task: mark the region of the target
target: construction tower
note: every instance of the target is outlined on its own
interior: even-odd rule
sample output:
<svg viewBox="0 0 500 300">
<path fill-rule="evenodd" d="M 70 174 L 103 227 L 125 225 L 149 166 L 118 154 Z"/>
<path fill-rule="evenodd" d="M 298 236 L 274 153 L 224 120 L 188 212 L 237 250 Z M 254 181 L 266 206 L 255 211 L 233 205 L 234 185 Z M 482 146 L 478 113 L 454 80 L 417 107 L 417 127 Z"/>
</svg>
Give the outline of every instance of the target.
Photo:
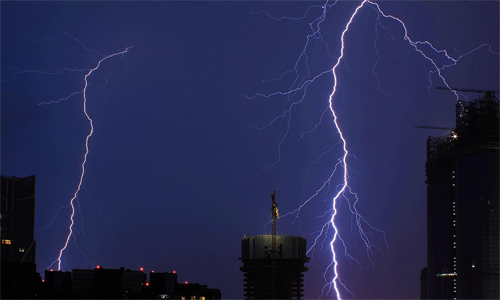
<svg viewBox="0 0 500 300">
<path fill-rule="evenodd" d="M 271 235 L 267 234 L 248 237 L 246 235 L 242 240 L 242 254 L 240 258 L 244 265 L 239 269 L 244 272 L 244 295 L 245 299 L 302 299 L 304 295 L 304 273 L 308 270 L 305 264 L 309 259 L 306 255 L 306 241 L 305 237 L 281 235 L 277 235 L 276 230 L 276 221 L 279 217 L 275 193 L 271 194 L 271 213 L 272 231 Z"/>
</svg>

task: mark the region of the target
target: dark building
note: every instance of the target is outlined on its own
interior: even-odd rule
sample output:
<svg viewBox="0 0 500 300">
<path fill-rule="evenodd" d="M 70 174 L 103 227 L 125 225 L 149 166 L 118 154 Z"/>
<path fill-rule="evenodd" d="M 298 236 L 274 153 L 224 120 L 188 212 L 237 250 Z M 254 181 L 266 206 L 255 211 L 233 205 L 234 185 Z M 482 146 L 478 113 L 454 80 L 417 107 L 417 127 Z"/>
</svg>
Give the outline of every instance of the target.
<svg viewBox="0 0 500 300">
<path fill-rule="evenodd" d="M 1 223 L 1 258 L 2 262 L 6 261 L 13 262 L 22 262 L 35 263 L 36 244 L 34 238 L 35 206 L 35 175 L 22 178 L 1 176 L 1 209 L 0 213 Z"/>
<path fill-rule="evenodd" d="M 207 285 L 203 285 L 196 283 L 190 283 L 184 282 L 186 283 L 176 283 L 176 297 L 173 299 L 190 300 L 200 300 L 217 299 L 221 299 L 221 293 L 219 289 L 212 289 L 207 287 Z"/>
<path fill-rule="evenodd" d="M 45 271 L 45 278 L 41 283 L 37 297 L 41 299 L 181 299 L 196 300 L 221 299 L 221 290 L 208 288 L 207 285 L 186 282 L 182 284 L 177 282 L 177 275 L 175 271 L 162 273 L 151 271 L 150 276 L 150 282 L 147 281 L 147 275 L 142 267 L 138 270 L 132 270 L 123 268 L 117 269 L 108 269 L 97 265 L 95 269 L 73 269 L 72 273 L 66 272 L 49 270 Z"/>
<path fill-rule="evenodd" d="M 471 298 L 480 299 L 500 299 L 500 218 L 499 203 L 500 173 L 499 112 L 499 103 L 492 91 L 481 98 L 471 102 L 458 102 L 456 113 L 456 132 L 458 136 L 456 151 L 456 190 L 457 216 L 456 220 L 457 228 L 457 297 L 463 299 Z"/>
<path fill-rule="evenodd" d="M 1 292 L 2 298 L 34 298 L 35 292 L 41 277 L 36 272 L 35 258 L 36 250 L 36 243 L 34 239 L 35 203 L 35 176 L 29 176 L 25 178 L 11 177 L 1 176 L 0 219 L 1 245 Z"/>
<path fill-rule="evenodd" d="M 428 282 L 427 275 L 427 267 L 423 269 L 422 270 L 420 276 L 421 289 L 420 292 L 420 299 L 427 299 L 427 289 L 428 291 L 427 284 L 427 280 Z"/>
<path fill-rule="evenodd" d="M 428 299 L 452 299 L 456 297 L 456 224 L 455 159 L 455 148 L 456 140 L 455 140 L 452 135 L 439 138 L 435 138 L 429 137 L 427 141 L 427 163 L 426 161 L 427 188 L 427 287 L 426 285 Z"/>
<path fill-rule="evenodd" d="M 150 286 L 151 294 L 157 296 L 157 298 L 161 298 L 165 299 L 169 298 L 174 297 L 176 291 L 177 277 L 176 271 L 170 272 L 158 272 L 150 271 Z"/>
<path fill-rule="evenodd" d="M 73 295 L 75 299 L 91 299 L 93 296 L 93 280 L 94 270 L 90 269 L 72 269 L 72 283 Z"/>
<path fill-rule="evenodd" d="M 73 298 L 72 293 L 72 283 L 71 272 L 56 271 L 50 270 L 45 270 L 45 278 L 42 285 L 44 289 L 40 293 L 40 298 L 51 299 L 68 299 Z"/>
<path fill-rule="evenodd" d="M 304 274 L 308 269 L 303 265 L 310 259 L 306 257 L 306 240 L 304 237 L 276 235 L 276 248 L 277 252 L 274 262 L 271 256 L 272 239 L 272 235 L 258 235 L 260 236 L 244 237 L 242 241 L 242 254 L 241 259 L 244 265 L 239 269 L 244 272 L 244 297 L 247 299 L 272 299 L 272 289 L 274 288 L 274 299 L 302 299 L 304 290 Z M 275 276 L 274 287 L 273 286 L 273 267 Z"/>
<path fill-rule="evenodd" d="M 147 283 L 147 275 L 141 267 L 139 270 L 132 270 L 128 269 L 126 270 L 122 270 L 122 289 L 124 298 L 131 299 L 136 299 L 149 298 L 149 283 Z"/>
<path fill-rule="evenodd" d="M 186 282 L 178 284 L 176 271 L 170 272 L 158 272 L 150 271 L 150 278 L 149 286 L 150 292 L 150 297 L 156 299 L 171 299 L 196 300 L 221 299 L 221 293 L 219 289 L 208 288 L 207 285 L 203 285 L 196 283 L 190 283 Z"/>
<path fill-rule="evenodd" d="M 82 270 L 74 269 L 72 273 L 79 276 L 73 279 L 75 294 L 82 295 L 82 296 L 87 293 L 92 296 L 88 298 L 101 299 L 137 299 L 150 298 L 145 295 L 147 287 L 147 276 L 143 269 L 137 270 L 124 269 L 123 267 L 119 269 L 108 269 L 97 265 L 92 275 L 86 270 Z M 92 283 L 90 292 L 88 292 L 89 282 Z"/>
<path fill-rule="evenodd" d="M 36 265 L 33 263 L 17 262 L 1 261 L 1 293 L 0 295 L 2 299 L 21 299 L 34 298 L 40 283 L 41 277 L 36 271 Z"/>
<path fill-rule="evenodd" d="M 499 111 L 498 101 L 492 92 L 487 92 L 483 97 L 470 102 L 460 101 L 456 104 L 456 126 L 451 135 L 438 138 L 428 138 L 426 171 L 427 179 L 427 276 L 427 299 L 500 299 L 500 217 L 499 204 L 500 200 L 499 189 L 500 174 Z"/>
</svg>

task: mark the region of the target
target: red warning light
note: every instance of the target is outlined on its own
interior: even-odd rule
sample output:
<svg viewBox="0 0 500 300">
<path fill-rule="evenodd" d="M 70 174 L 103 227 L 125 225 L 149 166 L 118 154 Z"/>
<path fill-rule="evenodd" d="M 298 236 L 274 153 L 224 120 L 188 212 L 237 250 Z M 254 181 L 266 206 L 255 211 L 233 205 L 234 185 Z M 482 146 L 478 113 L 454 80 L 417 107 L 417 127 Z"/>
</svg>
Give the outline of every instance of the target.
<svg viewBox="0 0 500 300">
<path fill-rule="evenodd" d="M 53 272 L 53 269 L 50 269 L 50 272 Z"/>
<path fill-rule="evenodd" d="M 171 272 L 174 274 L 176 274 L 176 271 L 174 270 Z"/>
<path fill-rule="evenodd" d="M 96 269 L 100 269 L 101 268 L 99 264 L 98 266 L 97 264 Z"/>
<path fill-rule="evenodd" d="M 188 284 L 188 281 L 185 281 L 185 284 Z"/>
<path fill-rule="evenodd" d="M 151 273 L 154 273 L 156 271 L 152 270 Z"/>
<path fill-rule="evenodd" d="M 146 286 L 149 286 L 149 282 L 146 282 Z"/>
<path fill-rule="evenodd" d="M 42 279 L 42 283 L 45 282 L 45 279 Z"/>
<path fill-rule="evenodd" d="M 144 269 L 143 267 L 140 267 L 140 270 L 141 272 L 145 270 Z"/>
</svg>

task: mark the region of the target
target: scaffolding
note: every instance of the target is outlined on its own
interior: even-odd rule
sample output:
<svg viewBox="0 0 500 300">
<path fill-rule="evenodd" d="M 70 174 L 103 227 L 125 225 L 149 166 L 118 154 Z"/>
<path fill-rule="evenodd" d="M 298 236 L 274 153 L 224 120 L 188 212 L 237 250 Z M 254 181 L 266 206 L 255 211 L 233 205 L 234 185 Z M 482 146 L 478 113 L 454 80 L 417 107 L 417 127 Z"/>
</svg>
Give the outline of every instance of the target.
<svg viewBox="0 0 500 300">
<path fill-rule="evenodd" d="M 244 295 L 245 299 L 290 299 L 302 299 L 304 296 L 304 274 L 308 269 L 304 264 L 310 260 L 306 255 L 306 239 L 303 237 L 284 235 L 276 235 L 276 251 L 273 260 L 272 245 L 272 235 L 267 234 L 249 237 L 244 237 L 242 241 L 242 255 L 241 259 L 244 265 L 239 269 L 244 272 Z"/>
<path fill-rule="evenodd" d="M 455 131 L 458 136 L 457 143 L 457 155 L 460 156 L 466 155 L 480 151 L 499 150 L 499 101 L 493 92 L 487 92 L 481 97 L 473 101 L 468 102 L 464 101 L 458 101 L 456 105 L 456 129 Z"/>
</svg>

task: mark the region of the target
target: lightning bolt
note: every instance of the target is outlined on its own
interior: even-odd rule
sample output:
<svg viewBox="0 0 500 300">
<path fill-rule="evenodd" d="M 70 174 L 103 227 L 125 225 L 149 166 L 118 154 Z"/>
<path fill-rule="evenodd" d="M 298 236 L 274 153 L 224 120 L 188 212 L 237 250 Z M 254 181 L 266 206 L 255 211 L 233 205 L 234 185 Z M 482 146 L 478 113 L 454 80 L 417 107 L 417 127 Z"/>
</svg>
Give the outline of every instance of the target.
<svg viewBox="0 0 500 300">
<path fill-rule="evenodd" d="M 88 77 L 100 67 L 103 62 L 113 57 L 122 55 L 126 54 L 131 47 L 127 47 L 125 50 L 108 55 L 98 61 L 95 67 L 89 70 L 87 74 L 84 77 L 84 86 L 83 90 L 73 93 L 67 97 L 62 98 L 56 101 L 46 102 L 41 103 L 38 105 L 44 104 L 57 103 L 63 100 L 66 100 L 75 95 L 81 93 L 83 96 L 83 111 L 88 121 L 90 126 L 90 130 L 86 137 L 85 142 L 85 152 L 83 160 L 81 166 L 81 171 L 79 181 L 76 189 L 70 201 L 71 212 L 70 217 L 70 221 L 69 232 L 67 236 L 63 247 L 59 251 L 59 257 L 47 268 L 50 268 L 53 264 L 57 262 L 58 270 L 61 270 L 62 257 L 64 252 L 67 248 L 72 236 L 75 240 L 75 246 L 76 244 L 76 238 L 73 234 L 73 230 L 75 210 L 74 202 L 77 198 L 81 188 L 85 174 L 85 166 L 87 161 L 87 157 L 89 152 L 89 140 L 93 133 L 94 132 L 93 121 L 90 117 L 87 111 L 87 97 Z"/>
<path fill-rule="evenodd" d="M 38 75 L 38 80 L 42 76 L 59 76 L 73 73 L 83 77 L 83 87 L 75 91 L 69 93 L 65 96 L 54 100 L 39 102 L 38 105 L 51 105 L 56 104 L 81 96 L 83 99 L 83 112 L 89 123 L 90 129 L 85 139 L 85 151 L 81 165 L 81 169 L 78 184 L 68 204 L 58 208 L 50 222 L 45 226 L 37 231 L 41 230 L 45 233 L 48 228 L 53 225 L 61 209 L 71 208 L 71 212 L 69 217 L 70 221 L 68 232 L 63 245 L 59 250 L 57 258 L 44 269 L 50 269 L 56 264 L 58 270 L 61 270 L 63 254 L 70 244 L 71 239 L 75 248 L 79 251 L 87 263 L 93 265 L 82 250 L 77 243 L 76 235 L 78 232 L 75 222 L 75 215 L 77 212 L 81 221 L 79 226 L 86 242 L 87 240 L 86 234 L 83 227 L 84 222 L 79 199 L 81 188 L 89 195 L 88 199 L 103 218 L 107 228 L 111 233 L 117 243 L 123 247 L 110 227 L 104 216 L 102 211 L 90 198 L 90 194 L 84 187 L 83 182 L 85 175 L 85 168 L 89 151 L 89 142 L 94 132 L 94 128 L 93 121 L 87 110 L 87 102 L 88 98 L 87 93 L 89 85 L 89 79 L 92 74 L 98 70 L 105 61 L 118 57 L 122 57 L 129 52 L 132 47 L 126 47 L 125 50 L 106 55 L 88 47 L 79 39 L 71 35 L 58 25 L 54 19 L 55 24 L 63 33 L 54 37 L 45 37 L 35 42 L 52 41 L 62 38 L 66 38 L 78 44 L 88 53 L 98 57 L 93 60 L 93 68 L 74 68 L 66 67 L 58 69 L 57 68 L 33 69 L 23 69 L 12 67 L 2 68 L 2 75 L 9 72 L 9 75 L 2 78 L 2 83 L 11 81 L 20 76 L 32 74 Z M 103 84 L 98 85 L 102 90 L 108 83 L 110 78 L 114 72 L 107 75 Z M 76 53 L 82 56 L 86 57 L 84 54 Z M 36 87 L 37 81 L 34 86 L 33 91 Z"/>
<path fill-rule="evenodd" d="M 325 242 L 329 227 L 333 230 L 333 237 L 329 243 L 332 259 L 324 273 L 326 283 L 321 292 L 321 297 L 326 289 L 329 294 L 333 289 L 336 299 L 342 299 L 340 287 L 352 295 L 354 295 L 341 280 L 338 268 L 338 255 L 335 246 L 340 242 L 349 261 L 355 261 L 361 269 L 360 262 L 348 254 L 346 245 L 340 236 L 336 220 L 338 213 L 338 205 L 341 200 L 347 201 L 350 212 L 354 217 L 358 232 L 366 248 L 368 259 L 374 267 L 372 248 L 377 249 L 383 254 L 380 248 L 374 246 L 363 228 L 365 224 L 371 229 L 382 234 L 386 243 L 387 257 L 389 248 L 385 233 L 369 224 L 363 216 L 357 210 L 356 205 L 359 200 L 357 195 L 349 185 L 349 175 L 348 158 L 350 154 L 347 145 L 347 141 L 338 123 L 338 117 L 334 107 L 334 102 L 339 84 L 337 71 L 339 66 L 344 59 L 345 45 L 345 38 L 359 11 L 367 6 L 373 9 L 377 14 L 375 31 L 376 37 L 374 44 L 378 59 L 371 70 L 377 81 L 377 89 L 386 96 L 392 99 L 392 96 L 380 89 L 380 83 L 374 70 L 381 57 L 377 49 L 378 34 L 377 27 L 386 29 L 394 42 L 395 40 L 387 27 L 381 25 L 380 17 L 394 21 L 400 25 L 404 32 L 403 39 L 411 48 L 422 56 L 425 62 L 431 65 L 432 69 L 429 73 L 429 83 L 432 74 L 437 75 L 442 82 L 455 96 L 458 102 L 459 94 L 449 86 L 442 73 L 444 69 L 454 66 L 464 57 L 482 48 L 487 48 L 491 54 L 500 55 L 488 44 L 483 44 L 455 58 L 450 55 L 447 50 L 441 50 L 437 48 L 429 41 L 415 41 L 410 38 L 406 25 L 402 20 L 392 15 L 384 13 L 377 2 L 364 0 L 357 6 L 345 25 L 340 38 L 340 53 L 332 67 L 313 76 L 310 73 L 306 51 L 312 41 L 319 41 L 325 44 L 327 54 L 331 57 L 329 45 L 323 39 L 321 32 L 321 26 L 326 17 L 326 12 L 338 3 L 336 0 L 332 5 L 327 0 L 323 6 L 312 6 L 299 18 L 273 16 L 267 12 L 261 11 L 254 14 L 263 14 L 276 21 L 289 20 L 297 21 L 303 19 L 314 9 L 320 9 L 322 14 L 309 24 L 312 33 L 307 36 L 305 44 L 293 68 L 283 73 L 278 77 L 263 82 L 269 82 L 281 80 L 288 74 L 295 74 L 295 79 L 288 90 L 267 94 L 257 93 L 252 96 L 242 95 L 248 99 L 254 99 L 258 97 L 271 98 L 277 96 L 284 96 L 288 98 L 283 107 L 283 112 L 264 126 L 254 128 L 261 130 L 273 125 L 278 119 L 285 119 L 287 123 L 286 130 L 278 144 L 278 159 L 265 169 L 269 169 L 279 163 L 281 158 L 281 146 L 289 134 L 293 108 L 305 100 L 308 87 L 320 77 L 329 74 L 333 75 L 333 87 L 328 99 L 328 107 L 321 116 L 319 121 L 312 129 L 301 134 L 300 141 L 304 135 L 313 132 L 321 123 L 326 112 L 330 111 L 335 129 L 340 138 L 343 153 L 336 163 L 330 175 L 317 190 L 296 209 L 283 215 L 281 219 L 294 214 L 296 221 L 299 216 L 301 209 L 308 204 L 324 190 L 329 188 L 334 175 L 338 169 L 342 169 L 342 183 L 337 186 L 337 190 L 331 201 L 331 209 L 324 214 L 330 216 L 329 221 L 324 224 L 306 254 L 310 253 L 317 245 L 323 234 Z M 305 65 L 306 75 L 301 79 L 299 68 L 301 62 Z M 431 57 L 435 55 L 443 57 L 446 63 L 439 64 Z M 333 272 L 333 277 L 327 280 L 327 273 L 330 268 Z M 318 157 L 315 163 L 328 152 L 334 148 L 332 147 Z M 352 204 L 349 200 L 349 194 L 356 199 Z M 299 100 L 293 100 L 295 95 L 299 95 Z"/>
</svg>

